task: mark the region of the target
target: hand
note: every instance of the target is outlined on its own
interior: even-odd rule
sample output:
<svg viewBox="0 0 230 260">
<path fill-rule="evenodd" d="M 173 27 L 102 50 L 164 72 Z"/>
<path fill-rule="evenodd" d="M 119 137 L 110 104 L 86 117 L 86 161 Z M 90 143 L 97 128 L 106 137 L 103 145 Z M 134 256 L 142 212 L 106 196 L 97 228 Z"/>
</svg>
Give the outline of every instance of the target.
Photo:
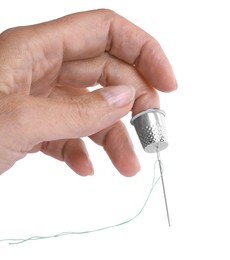
<svg viewBox="0 0 230 260">
<path fill-rule="evenodd" d="M 109 10 L 94 10 L 70 15 L 56 20 L 41 24 L 10 29 L 0 34 L 0 174 L 8 169 L 18 160 L 22 158 L 29 152 L 41 151 L 57 159 L 65 161 L 74 171 L 84 176 L 93 173 L 93 167 L 81 137 L 88 136 L 96 143 L 103 146 L 113 163 L 120 172 L 127 176 L 132 176 L 138 171 L 140 167 L 127 132 L 119 119 L 130 111 L 134 114 L 151 107 L 159 107 L 159 99 L 156 90 L 169 91 L 176 89 L 176 81 L 170 65 L 158 42 L 145 32 L 120 16 Z M 89 93 L 87 87 L 99 84 L 105 87 Z"/>
</svg>

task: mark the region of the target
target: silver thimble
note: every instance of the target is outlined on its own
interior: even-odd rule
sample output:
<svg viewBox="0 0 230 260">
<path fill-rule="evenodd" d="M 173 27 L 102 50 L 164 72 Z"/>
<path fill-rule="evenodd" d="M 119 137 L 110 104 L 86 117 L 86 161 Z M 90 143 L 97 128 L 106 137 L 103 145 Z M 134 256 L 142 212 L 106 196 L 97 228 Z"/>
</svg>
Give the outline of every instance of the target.
<svg viewBox="0 0 230 260">
<path fill-rule="evenodd" d="M 149 109 L 147 110 L 139 113 L 134 116 L 131 120 L 131 124 L 134 125 L 135 129 L 145 152 L 152 153 L 159 152 L 166 148 L 168 146 L 168 142 L 167 138 L 164 118 L 165 116 L 165 112 L 159 109 Z"/>
</svg>

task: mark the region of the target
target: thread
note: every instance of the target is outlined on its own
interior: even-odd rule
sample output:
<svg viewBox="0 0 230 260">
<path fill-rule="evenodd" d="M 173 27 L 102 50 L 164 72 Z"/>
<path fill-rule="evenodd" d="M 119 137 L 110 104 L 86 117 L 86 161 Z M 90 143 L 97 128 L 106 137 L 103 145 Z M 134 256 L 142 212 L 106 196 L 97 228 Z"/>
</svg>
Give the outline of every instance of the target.
<svg viewBox="0 0 230 260">
<path fill-rule="evenodd" d="M 155 162 L 154 166 L 154 170 L 152 184 L 149 192 L 145 201 L 143 205 L 136 215 L 135 215 L 131 218 L 125 221 L 121 222 L 117 224 L 107 226 L 91 230 L 82 231 L 78 232 L 62 232 L 54 235 L 46 236 L 32 236 L 28 238 L 18 238 L 1 239 L 0 242 L 9 242 L 9 245 L 13 245 L 25 243 L 25 242 L 39 240 L 56 238 L 64 236 L 77 235 L 81 235 L 85 234 L 94 233 L 113 228 L 128 224 L 129 223 L 133 221 L 142 213 L 146 206 L 148 202 L 154 188 L 160 179 L 162 177 L 155 178 L 156 176 L 156 166 L 157 164 L 162 166 L 162 170 L 163 169 L 163 165 L 161 161 L 162 160 L 157 159 Z"/>
</svg>

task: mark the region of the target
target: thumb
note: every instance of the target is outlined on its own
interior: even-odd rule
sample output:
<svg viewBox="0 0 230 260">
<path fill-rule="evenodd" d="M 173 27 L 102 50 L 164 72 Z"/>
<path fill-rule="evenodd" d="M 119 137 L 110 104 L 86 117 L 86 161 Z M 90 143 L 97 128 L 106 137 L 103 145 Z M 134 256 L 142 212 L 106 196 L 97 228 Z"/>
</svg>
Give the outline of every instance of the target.
<svg viewBox="0 0 230 260">
<path fill-rule="evenodd" d="M 16 120 L 17 124 L 25 142 L 31 145 L 35 145 L 44 141 L 48 141 L 71 138 L 77 138 L 91 135 L 113 124 L 126 114 L 131 110 L 135 99 L 135 91 L 134 87 L 122 85 L 123 86 L 107 87 L 91 92 L 81 96 L 66 99 L 58 99 L 35 97 L 27 97 L 26 101 L 22 102 L 21 108 L 17 110 L 20 111 L 20 116 Z"/>
</svg>

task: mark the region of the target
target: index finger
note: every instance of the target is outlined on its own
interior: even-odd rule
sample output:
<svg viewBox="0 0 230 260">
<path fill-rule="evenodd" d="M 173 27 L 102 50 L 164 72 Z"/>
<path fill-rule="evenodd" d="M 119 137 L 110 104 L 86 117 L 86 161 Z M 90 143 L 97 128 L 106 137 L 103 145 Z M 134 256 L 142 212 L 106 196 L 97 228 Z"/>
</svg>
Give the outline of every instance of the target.
<svg viewBox="0 0 230 260">
<path fill-rule="evenodd" d="M 95 57 L 106 51 L 112 55 L 134 66 L 144 78 L 148 84 L 161 91 L 173 91 L 177 86 L 174 74 L 171 66 L 167 58 L 159 44 L 154 38 L 144 31 L 124 18 L 120 16 L 111 10 L 96 10 L 73 14 L 42 24 L 46 26 L 35 26 L 38 30 L 42 32 L 44 37 L 45 30 L 48 36 L 46 39 L 49 43 L 50 48 L 54 48 L 56 44 L 61 44 L 63 49 L 63 58 L 65 61 L 76 60 Z"/>
</svg>

